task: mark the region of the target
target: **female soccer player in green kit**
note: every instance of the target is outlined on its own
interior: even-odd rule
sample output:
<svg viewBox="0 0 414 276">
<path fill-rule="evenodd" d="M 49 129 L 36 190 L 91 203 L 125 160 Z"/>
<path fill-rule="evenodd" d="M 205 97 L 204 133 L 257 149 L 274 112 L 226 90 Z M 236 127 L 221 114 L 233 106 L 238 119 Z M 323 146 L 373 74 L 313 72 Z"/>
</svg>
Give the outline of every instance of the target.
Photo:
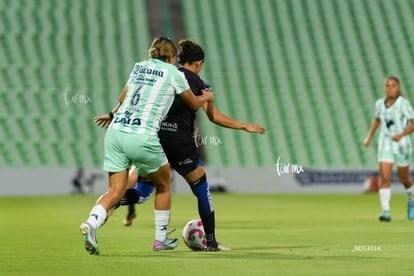
<svg viewBox="0 0 414 276">
<path fill-rule="evenodd" d="M 194 126 L 196 115 L 195 111 L 188 108 L 179 97 L 176 97 L 172 106 L 166 118 L 161 124 L 161 128 L 158 134 L 162 146 L 172 168 L 185 179 L 197 199 L 197 205 L 200 217 L 203 224 L 207 242 L 206 251 L 228 251 L 231 249 L 221 245 L 216 241 L 215 232 L 215 212 L 212 198 L 210 194 L 207 178 L 203 163 L 200 158 L 200 152 L 194 140 L 195 135 Z M 179 54 L 179 70 L 184 73 L 188 81 L 192 91 L 196 95 L 201 95 L 203 90 L 209 90 L 212 88 L 198 75 L 201 71 L 204 63 L 205 53 L 201 46 L 191 40 L 183 40 L 179 42 L 180 49 Z M 213 103 L 206 103 L 203 108 L 210 121 L 220 126 L 238 130 L 242 130 L 251 133 L 265 134 L 265 129 L 259 125 L 242 123 L 223 114 L 217 110 Z M 152 190 L 151 181 L 140 177 L 136 186 L 132 182 L 130 187 L 137 187 L 132 189 L 128 189 L 125 198 L 125 202 L 129 202 L 129 209 L 125 225 L 130 225 L 135 216 L 134 203 L 143 203 L 150 195 Z M 130 177 L 137 181 L 137 175 L 131 172 Z"/>
<path fill-rule="evenodd" d="M 368 134 L 364 142 L 366 147 L 370 146 L 372 137 L 379 126 L 381 127 L 378 143 L 378 157 L 381 180 L 379 193 L 381 204 L 383 211 L 379 218 L 380 221 L 391 222 L 391 216 L 390 209 L 391 187 L 390 189 L 393 165 L 396 164 L 399 178 L 406 190 L 408 203 L 407 210 L 407 218 L 410 220 L 414 219 L 414 196 L 412 182 L 410 178 L 409 172 L 412 150 L 411 140 L 409 136 L 414 130 L 414 112 L 408 100 L 404 98 L 401 92 L 399 78 L 391 76 L 386 78 L 384 89 L 387 97 L 377 100 L 375 108 L 375 116 Z"/>
<path fill-rule="evenodd" d="M 106 220 L 108 213 L 120 200 L 124 194 L 127 187 L 128 170 L 131 164 L 136 165 L 139 174 L 147 175 L 155 185 L 156 194 L 154 207 L 155 223 L 155 239 L 153 245 L 155 251 L 174 249 L 178 244 L 178 240 L 167 238 L 167 227 L 169 223 L 171 194 L 170 193 L 170 171 L 167 159 L 159 142 L 158 133 L 161 124 L 177 95 L 192 109 L 197 109 L 208 101 L 214 101 L 214 94 L 210 92 L 204 92 L 198 96 L 194 95 L 183 73 L 178 71 L 175 65 L 177 49 L 173 42 L 167 38 L 162 37 L 154 40 L 149 51 L 150 59 L 135 64 L 134 68 L 121 94 L 118 105 L 108 114 L 95 119 L 98 124 L 109 126 L 105 136 L 105 159 L 103 168 L 109 173 L 109 187 L 108 192 L 101 196 L 91 211 L 88 219 L 80 225 L 80 229 L 83 236 L 85 248 L 89 254 L 99 255 L 99 249 L 95 235 L 96 231 Z"/>
</svg>

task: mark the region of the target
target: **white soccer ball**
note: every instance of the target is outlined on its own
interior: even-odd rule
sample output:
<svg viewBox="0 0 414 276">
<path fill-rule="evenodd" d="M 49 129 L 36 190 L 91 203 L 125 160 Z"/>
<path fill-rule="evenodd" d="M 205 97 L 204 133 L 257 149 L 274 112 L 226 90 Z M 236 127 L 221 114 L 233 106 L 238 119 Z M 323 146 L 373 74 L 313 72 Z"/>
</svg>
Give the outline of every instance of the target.
<svg viewBox="0 0 414 276">
<path fill-rule="evenodd" d="M 183 229 L 182 235 L 183 237 L 184 242 L 188 248 L 189 248 L 195 251 L 200 251 L 205 249 L 207 245 L 207 242 L 202 221 L 198 219 L 194 219 L 194 220 L 189 221 Z"/>
</svg>

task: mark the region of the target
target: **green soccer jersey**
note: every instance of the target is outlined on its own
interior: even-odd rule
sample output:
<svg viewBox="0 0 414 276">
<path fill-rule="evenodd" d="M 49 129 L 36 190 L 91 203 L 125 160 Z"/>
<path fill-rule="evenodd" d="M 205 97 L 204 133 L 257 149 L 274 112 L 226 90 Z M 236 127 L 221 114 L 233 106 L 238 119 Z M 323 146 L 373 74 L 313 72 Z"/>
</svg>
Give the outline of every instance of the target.
<svg viewBox="0 0 414 276">
<path fill-rule="evenodd" d="M 375 113 L 375 117 L 380 119 L 381 123 L 381 132 L 380 130 L 378 149 L 379 151 L 390 152 L 394 154 L 409 154 L 412 150 L 411 140 L 409 135 L 403 137 L 399 142 L 395 142 L 392 140 L 392 136 L 397 135 L 404 131 L 414 117 L 414 113 L 409 101 L 400 95 L 391 106 L 387 107 L 385 105 L 386 98 L 379 99 L 376 103 Z"/>
<path fill-rule="evenodd" d="M 128 91 L 124 100 L 118 111 L 114 116 L 113 120 L 110 127 L 125 132 L 129 133 L 153 135 L 157 135 L 160 125 L 171 106 L 174 99 L 175 94 L 180 94 L 190 87 L 183 73 L 178 70 L 175 65 L 169 64 L 157 59 L 150 59 L 139 63 L 136 63 L 127 83 Z"/>
</svg>

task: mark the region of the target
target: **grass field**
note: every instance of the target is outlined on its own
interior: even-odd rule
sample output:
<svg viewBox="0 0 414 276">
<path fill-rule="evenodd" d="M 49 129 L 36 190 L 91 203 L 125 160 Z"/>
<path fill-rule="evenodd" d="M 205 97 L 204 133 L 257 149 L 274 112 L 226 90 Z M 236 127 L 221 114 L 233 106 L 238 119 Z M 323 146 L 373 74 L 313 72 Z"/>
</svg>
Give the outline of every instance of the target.
<svg viewBox="0 0 414 276">
<path fill-rule="evenodd" d="M 189 251 L 182 242 L 175 252 L 152 252 L 153 231 L 153 210 L 152 201 L 138 207 L 138 217 L 131 227 L 123 227 L 122 222 L 127 208 L 121 208 L 98 233 L 101 255 L 92 257 L 85 252 L 78 226 L 87 216 L 97 196 L 23 197 L 0 198 L 0 275 L 217 275 L 414 275 L 413 259 L 414 247 L 413 241 L 414 223 L 406 220 L 405 198 L 402 194 L 393 196 L 393 223 L 378 223 L 379 205 L 377 195 L 250 195 L 214 194 L 216 211 L 217 236 L 225 245 L 233 248 L 233 252 L 210 253 Z M 172 236 L 181 236 L 181 230 L 187 221 L 197 217 L 195 199 L 190 195 L 176 195 L 173 199 L 173 205 L 170 229 L 178 228 Z"/>
</svg>

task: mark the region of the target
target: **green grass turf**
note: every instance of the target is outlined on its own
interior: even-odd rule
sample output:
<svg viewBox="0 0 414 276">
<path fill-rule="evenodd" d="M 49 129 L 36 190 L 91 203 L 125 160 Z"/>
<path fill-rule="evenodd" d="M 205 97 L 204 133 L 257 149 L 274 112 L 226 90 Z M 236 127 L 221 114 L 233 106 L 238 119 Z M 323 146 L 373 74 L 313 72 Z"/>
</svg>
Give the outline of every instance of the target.
<svg viewBox="0 0 414 276">
<path fill-rule="evenodd" d="M 101 251 L 101 256 L 90 256 L 85 252 L 78 225 L 86 218 L 97 196 L 23 197 L 0 197 L 0 275 L 234 275 L 414 275 L 413 255 L 414 251 L 413 237 L 414 223 L 406 220 L 406 205 L 404 194 L 393 195 L 393 223 L 378 223 L 379 203 L 376 195 L 250 195 L 214 194 L 216 212 L 217 236 L 225 245 L 233 248 L 232 252 L 207 253 L 203 252 L 192 252 L 181 242 L 175 252 L 152 252 L 153 231 L 153 200 L 138 207 L 139 216 L 131 227 L 123 227 L 122 222 L 127 208 L 121 207 L 104 227 L 98 230 L 98 238 Z M 171 236 L 181 237 L 181 230 L 187 221 L 197 217 L 196 200 L 190 195 L 174 195 L 170 228 L 176 227 L 178 231 Z M 361 251 L 353 252 L 356 245 Z"/>
</svg>

